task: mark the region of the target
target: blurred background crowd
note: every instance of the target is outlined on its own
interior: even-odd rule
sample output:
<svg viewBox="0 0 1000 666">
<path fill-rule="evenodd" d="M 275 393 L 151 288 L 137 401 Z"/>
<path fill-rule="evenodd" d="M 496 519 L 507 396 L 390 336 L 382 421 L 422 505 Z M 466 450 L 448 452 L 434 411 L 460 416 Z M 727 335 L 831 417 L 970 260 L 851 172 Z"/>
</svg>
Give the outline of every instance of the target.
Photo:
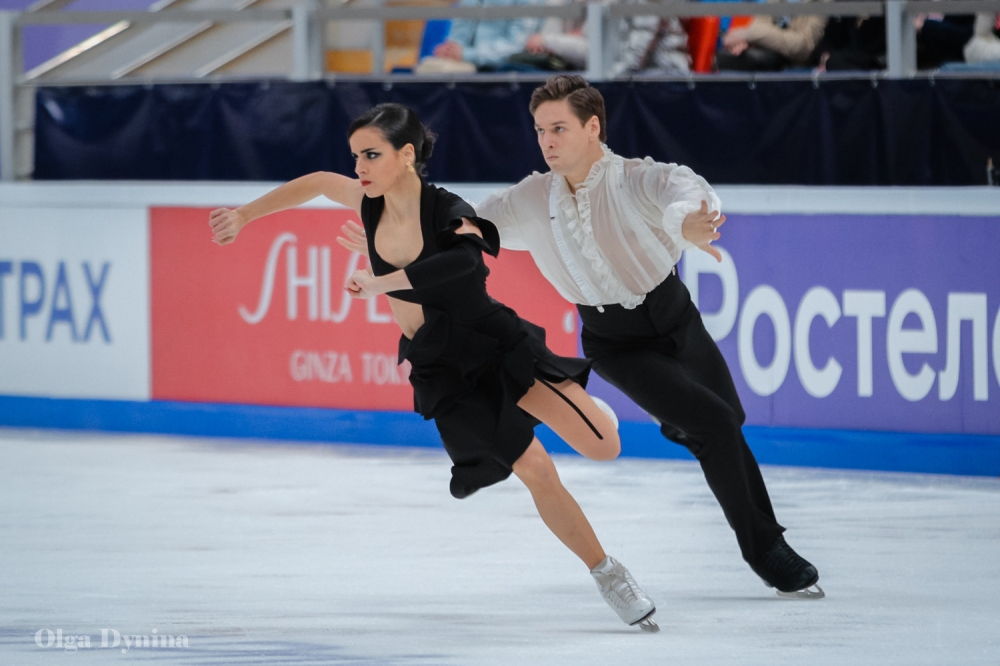
<svg viewBox="0 0 1000 666">
<path fill-rule="evenodd" d="M 739 71 L 747 72 L 880 70 L 886 68 L 886 35 L 885 16 L 750 16 L 681 18 L 644 16 L 622 19 L 617 26 L 619 46 L 610 75 L 675 74 Z M 579 70 L 585 69 L 588 45 L 583 23 L 548 19 L 525 18 L 489 21 L 457 20 L 435 22 L 425 34 L 416 72 Z M 917 42 L 917 65 L 919 69 L 964 69 L 966 65 L 1000 67 L 1000 15 L 988 13 L 970 15 L 941 13 L 912 16 Z M 543 3 L 547 0 L 459 0 L 459 6 L 496 6 Z"/>
</svg>

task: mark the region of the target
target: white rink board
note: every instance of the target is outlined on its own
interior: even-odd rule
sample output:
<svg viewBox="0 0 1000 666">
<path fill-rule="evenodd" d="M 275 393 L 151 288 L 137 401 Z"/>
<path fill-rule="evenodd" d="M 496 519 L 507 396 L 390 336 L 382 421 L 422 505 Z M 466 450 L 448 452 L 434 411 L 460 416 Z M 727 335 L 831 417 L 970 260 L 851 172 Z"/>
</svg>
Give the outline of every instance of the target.
<svg viewBox="0 0 1000 666">
<path fill-rule="evenodd" d="M 150 393 L 150 331 L 148 214 L 146 208 L 52 208 L 44 206 L 4 206 L 0 201 L 0 264 L 2 292 L 3 328 L 0 343 L 0 394 L 72 398 L 148 400 Z"/>
</svg>

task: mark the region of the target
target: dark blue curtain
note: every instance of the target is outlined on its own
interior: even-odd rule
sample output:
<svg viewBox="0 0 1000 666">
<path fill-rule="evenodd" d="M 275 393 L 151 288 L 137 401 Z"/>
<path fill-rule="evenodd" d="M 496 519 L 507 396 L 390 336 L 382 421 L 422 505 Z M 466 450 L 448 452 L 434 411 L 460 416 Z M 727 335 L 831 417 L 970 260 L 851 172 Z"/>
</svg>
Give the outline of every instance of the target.
<svg viewBox="0 0 1000 666">
<path fill-rule="evenodd" d="M 532 83 L 311 83 L 265 82 L 89 88 L 39 88 L 37 97 L 35 179 L 286 180 L 320 169 L 350 174 L 353 167 L 345 134 L 349 120 L 376 103 L 390 101 L 409 104 L 440 137 L 428 169 L 430 180 L 445 182 L 511 182 L 544 168 L 527 109 Z M 874 81 L 869 80 L 740 82 L 616 82 L 597 85 L 607 100 L 609 146 L 622 155 L 686 164 L 714 183 L 836 185 L 984 185 L 988 157 L 1000 163 L 1000 86 L 996 80 L 948 80 Z"/>
</svg>

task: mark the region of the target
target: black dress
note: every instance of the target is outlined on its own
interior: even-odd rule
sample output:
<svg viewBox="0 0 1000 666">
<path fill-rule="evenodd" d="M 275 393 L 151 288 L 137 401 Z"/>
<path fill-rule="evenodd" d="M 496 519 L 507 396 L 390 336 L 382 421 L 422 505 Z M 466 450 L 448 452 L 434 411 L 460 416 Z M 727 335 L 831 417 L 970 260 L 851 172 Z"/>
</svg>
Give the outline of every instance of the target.
<svg viewBox="0 0 1000 666">
<path fill-rule="evenodd" d="M 420 216 L 423 250 L 404 270 L 413 288 L 388 294 L 394 298 L 422 305 L 425 322 L 411 339 L 401 336 L 398 361 L 409 360 L 412 366 L 410 381 L 414 391 L 414 409 L 426 419 L 434 419 L 452 463 L 451 495 L 460 499 L 510 476 L 514 463 L 530 445 L 538 421 L 516 405 L 538 378 L 547 384 L 570 379 L 585 387 L 591 365 L 584 359 L 557 356 L 545 346 L 545 330 L 520 318 L 514 311 L 489 297 L 485 284 L 489 271 L 483 262 L 482 251 L 496 257 L 500 247 L 498 230 L 492 223 L 477 216 L 470 204 L 448 191 L 425 183 L 421 191 Z M 361 217 L 365 228 L 372 271 L 377 276 L 400 270 L 379 257 L 375 245 L 376 230 L 384 208 L 384 197 L 371 199 L 365 196 L 361 204 Z M 464 217 L 474 221 L 484 236 L 454 233 Z"/>
</svg>

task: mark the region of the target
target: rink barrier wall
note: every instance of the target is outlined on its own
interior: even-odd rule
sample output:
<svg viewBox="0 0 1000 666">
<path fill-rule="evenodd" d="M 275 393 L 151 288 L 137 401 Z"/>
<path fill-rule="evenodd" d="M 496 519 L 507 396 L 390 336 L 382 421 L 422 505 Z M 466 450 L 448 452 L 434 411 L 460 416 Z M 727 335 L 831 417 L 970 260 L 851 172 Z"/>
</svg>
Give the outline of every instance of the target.
<svg viewBox="0 0 1000 666">
<path fill-rule="evenodd" d="M 152 401 L 148 402 L 56 399 L 0 396 L 0 426 L 22 428 L 37 428 L 301 442 L 397 446 L 441 449 L 435 425 L 412 412 L 388 412 Z M 873 432 L 746 426 L 743 433 L 760 464 L 827 468 L 1000 477 L 1000 436 Z M 622 457 L 633 458 L 695 460 L 685 448 L 663 438 L 654 423 L 621 422 Z M 546 426 L 537 428 L 538 437 L 549 451 L 556 454 L 577 454 Z"/>
<path fill-rule="evenodd" d="M 397 333 L 385 303 L 352 301 L 339 292 L 340 281 L 358 259 L 335 244 L 332 231 L 352 213 L 323 199 L 277 216 L 241 235 L 241 242 L 221 249 L 208 242 L 206 212 L 219 205 L 239 205 L 271 189 L 272 183 L 192 183 L 176 184 L 28 183 L 0 186 L 0 394 L 0 425 L 120 430 L 312 440 L 438 446 L 434 429 L 407 412 L 413 403 L 404 368 L 395 369 Z M 719 246 L 725 260 L 718 265 L 703 253 L 687 251 L 678 268 L 733 374 L 753 435 L 767 462 L 992 475 L 1000 443 L 1000 188 L 830 188 L 719 186 L 727 221 Z M 571 356 L 577 348 L 579 323 L 572 308 L 543 280 L 526 253 L 504 252 L 491 277 L 490 292 L 547 329 L 553 350 Z M 680 447 L 665 445 L 645 412 L 594 374 L 587 389 L 612 404 L 623 423 L 628 455 L 687 456 Z M 499 185 L 450 185 L 455 192 L 475 203 Z"/>
</svg>

